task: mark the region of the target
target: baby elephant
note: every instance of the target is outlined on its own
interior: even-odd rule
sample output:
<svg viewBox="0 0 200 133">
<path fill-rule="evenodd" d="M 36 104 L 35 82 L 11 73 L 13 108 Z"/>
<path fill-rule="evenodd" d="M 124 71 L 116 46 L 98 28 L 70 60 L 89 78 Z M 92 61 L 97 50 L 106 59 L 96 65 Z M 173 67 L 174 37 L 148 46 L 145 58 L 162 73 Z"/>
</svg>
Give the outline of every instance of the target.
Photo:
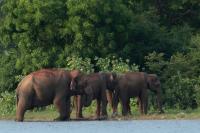
<svg viewBox="0 0 200 133">
<path fill-rule="evenodd" d="M 67 71 L 59 69 L 43 69 L 38 71 L 37 71 L 30 74 L 24 78 L 22 80 L 19 84 L 16 90 L 17 104 L 16 117 L 16 121 L 23 121 L 24 119 L 24 115 L 26 110 L 32 109 L 35 107 L 40 107 L 49 105 L 53 103 L 59 111 L 60 115 L 57 119 L 58 120 L 65 120 L 69 119 L 70 115 L 70 96 L 76 94 L 82 94 L 81 90 L 77 90 L 75 87 L 76 85 L 74 81 L 74 78 L 78 77 L 81 73 L 77 70 L 71 71 Z"/>
<path fill-rule="evenodd" d="M 107 118 L 107 112 L 106 108 L 107 106 L 107 102 L 110 102 L 110 104 L 112 103 L 111 100 L 112 100 L 110 96 L 111 92 L 113 91 L 115 82 L 116 74 L 112 73 L 93 73 L 91 74 L 82 76 L 81 79 L 77 80 L 79 81 L 78 86 L 78 88 L 83 89 L 85 93 L 85 95 L 80 95 L 75 97 L 76 103 L 76 117 L 78 118 L 82 118 L 82 107 L 85 106 L 89 106 L 94 98 L 97 102 L 96 113 L 96 115 L 95 119 L 102 119 Z"/>
</svg>

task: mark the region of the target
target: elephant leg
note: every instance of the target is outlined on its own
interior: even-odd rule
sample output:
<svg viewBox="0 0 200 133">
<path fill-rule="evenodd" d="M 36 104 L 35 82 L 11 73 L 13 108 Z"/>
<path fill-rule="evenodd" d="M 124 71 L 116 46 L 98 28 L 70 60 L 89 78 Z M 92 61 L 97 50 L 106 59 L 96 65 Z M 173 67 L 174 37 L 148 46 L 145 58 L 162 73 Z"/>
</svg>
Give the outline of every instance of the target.
<svg viewBox="0 0 200 133">
<path fill-rule="evenodd" d="M 147 110 L 148 102 L 147 92 L 144 92 L 141 97 L 141 102 L 142 110 L 144 114 L 147 114 Z"/>
<path fill-rule="evenodd" d="M 101 100 L 99 99 L 95 100 L 97 101 L 96 107 L 97 105 L 96 110 L 96 118 L 94 119 L 99 119 L 100 118 L 100 114 L 101 104 Z"/>
<path fill-rule="evenodd" d="M 128 101 L 128 97 L 124 97 L 126 96 L 122 97 L 121 101 L 122 105 L 122 115 L 125 116 L 127 115 L 128 111 L 127 105 Z"/>
<path fill-rule="evenodd" d="M 26 109 L 26 103 L 25 99 L 20 99 L 17 104 L 16 115 L 16 121 L 23 121 L 24 120 L 24 116 Z"/>
<path fill-rule="evenodd" d="M 164 113 L 164 110 L 162 108 L 162 103 L 161 96 L 161 92 L 157 92 L 157 96 L 156 100 L 159 112 L 160 113 Z"/>
<path fill-rule="evenodd" d="M 127 102 L 127 111 L 130 116 L 131 114 L 130 101 L 130 99 L 128 99 Z"/>
<path fill-rule="evenodd" d="M 71 103 L 70 99 L 71 98 L 67 99 L 66 104 L 66 115 L 67 113 L 66 117 L 67 115 L 66 120 L 68 120 L 70 119 L 70 115 L 71 111 L 70 109 L 71 107 Z"/>
<path fill-rule="evenodd" d="M 101 105 L 102 103 L 101 110 L 101 115 L 102 119 L 106 119 L 107 117 L 107 104 L 108 102 L 105 96 L 103 96 L 102 98 Z"/>
<path fill-rule="evenodd" d="M 24 119 L 24 117 L 26 110 L 31 109 L 33 108 L 32 101 L 32 95 L 28 95 L 28 93 L 26 96 L 22 95 L 23 96 L 17 97 L 19 98 L 17 102 L 16 117 L 16 121 L 23 121 Z"/>
<path fill-rule="evenodd" d="M 137 103 L 139 110 L 140 114 L 143 114 L 143 110 L 141 100 L 140 96 L 139 98 L 138 96 Z"/>
<path fill-rule="evenodd" d="M 65 101 L 67 100 L 64 98 L 57 98 L 54 100 L 54 104 L 58 111 L 60 115 L 59 117 L 54 120 L 58 121 L 56 120 L 60 121 L 63 121 L 69 119 L 70 109 L 70 100 Z"/>
<path fill-rule="evenodd" d="M 113 107 L 112 106 L 113 110 L 113 114 L 112 115 L 113 117 L 117 115 L 118 114 L 117 111 L 119 100 L 119 93 L 117 92 L 116 91 L 113 95 L 112 103 Z"/>
<path fill-rule="evenodd" d="M 148 102 L 149 101 L 145 98 L 144 104 L 142 105 L 144 105 L 143 110 L 144 108 L 144 114 L 147 114 Z"/>
</svg>

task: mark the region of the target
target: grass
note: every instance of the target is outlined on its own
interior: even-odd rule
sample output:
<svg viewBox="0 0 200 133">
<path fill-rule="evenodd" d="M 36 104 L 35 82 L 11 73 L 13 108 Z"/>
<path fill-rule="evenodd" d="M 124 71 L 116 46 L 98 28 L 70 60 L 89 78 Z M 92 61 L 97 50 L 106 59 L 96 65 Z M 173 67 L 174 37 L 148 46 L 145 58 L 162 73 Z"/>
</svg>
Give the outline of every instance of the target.
<svg viewBox="0 0 200 133">
<path fill-rule="evenodd" d="M 146 115 L 139 115 L 141 114 L 137 111 L 134 111 L 131 116 L 124 117 L 120 116 L 114 117 L 116 118 L 111 118 L 111 113 L 109 110 L 109 120 L 168 120 L 170 119 L 183 120 L 200 119 L 200 107 L 199 109 L 191 110 L 190 109 L 186 110 L 176 110 L 168 109 L 167 111 L 166 109 L 164 114 L 159 114 L 153 111 L 148 111 L 150 112 Z M 45 110 L 37 111 L 27 111 L 25 115 L 25 121 L 52 121 L 58 116 L 58 112 L 54 109 L 43 109 Z M 94 111 L 90 111 L 90 108 L 85 108 L 83 114 L 86 118 L 91 118 L 93 117 L 95 113 Z M 4 115 L 0 115 L 0 119 L 3 120 L 14 120 L 15 118 L 15 113 L 11 113 L 13 114 Z M 75 113 L 76 112 L 72 111 L 71 116 L 72 119 L 75 119 Z"/>
</svg>

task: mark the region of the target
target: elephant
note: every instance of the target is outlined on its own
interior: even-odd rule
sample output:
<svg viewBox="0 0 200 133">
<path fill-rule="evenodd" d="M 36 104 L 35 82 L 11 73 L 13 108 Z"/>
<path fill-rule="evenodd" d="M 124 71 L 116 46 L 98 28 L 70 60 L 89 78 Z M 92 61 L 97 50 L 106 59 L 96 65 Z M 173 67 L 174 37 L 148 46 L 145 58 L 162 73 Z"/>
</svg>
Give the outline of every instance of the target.
<svg viewBox="0 0 200 133">
<path fill-rule="evenodd" d="M 161 113 L 163 113 L 161 95 L 161 85 L 160 80 L 159 80 L 157 75 L 155 74 L 148 74 L 144 72 L 127 72 L 123 74 L 117 76 L 117 82 L 114 94 L 113 101 L 113 115 L 116 115 L 117 113 L 117 106 L 120 99 L 122 106 L 122 115 L 125 116 L 129 114 L 131 114 L 130 105 L 130 98 L 136 97 L 138 98 L 138 102 L 141 114 L 147 114 L 148 98 L 148 89 L 156 93 L 157 95 L 157 102 L 160 114 Z"/>
<path fill-rule="evenodd" d="M 35 71 L 24 77 L 18 85 L 16 91 L 17 104 L 16 115 L 16 121 L 23 121 L 26 110 L 29 110 L 34 108 L 35 107 L 41 107 L 46 106 L 52 104 L 54 104 L 58 111 L 60 115 L 56 120 L 65 121 L 63 120 L 68 120 L 70 117 L 70 96 L 80 94 L 84 93 L 82 92 L 84 91 L 76 89 L 76 84 L 74 80 L 76 78 L 81 75 L 80 71 L 78 70 L 67 71 L 62 69 L 40 69 L 42 70 Z"/>
<path fill-rule="evenodd" d="M 106 119 L 107 117 L 107 103 L 109 102 L 111 105 L 112 107 L 112 99 L 111 95 L 114 89 L 113 87 L 115 83 L 116 74 L 114 73 L 109 73 L 101 72 L 99 73 L 94 73 L 83 76 L 78 80 L 79 82 L 77 83 L 79 88 L 83 89 L 85 93 L 85 95 L 79 95 L 74 97 L 76 110 L 76 118 L 78 119 L 83 118 L 82 112 L 82 108 L 83 106 L 87 107 L 91 104 L 92 100 L 97 100 L 96 115 L 95 119 Z"/>
</svg>

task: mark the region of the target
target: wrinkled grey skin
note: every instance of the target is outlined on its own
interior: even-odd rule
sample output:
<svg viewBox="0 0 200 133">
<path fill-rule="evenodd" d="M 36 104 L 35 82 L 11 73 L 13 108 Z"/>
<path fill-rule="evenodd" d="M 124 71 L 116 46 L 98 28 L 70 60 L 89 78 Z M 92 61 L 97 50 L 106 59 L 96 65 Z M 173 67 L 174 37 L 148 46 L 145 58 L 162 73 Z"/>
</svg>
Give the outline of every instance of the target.
<svg viewBox="0 0 200 133">
<path fill-rule="evenodd" d="M 75 88 L 76 84 L 74 81 L 74 78 L 78 77 L 80 73 L 79 72 L 78 70 L 71 71 L 67 71 L 60 69 L 43 69 L 32 73 L 28 75 L 24 78 L 22 80 L 19 84 L 16 90 L 17 104 L 16 117 L 16 121 L 23 121 L 24 119 L 24 115 L 26 110 L 32 109 L 35 107 L 39 107 L 46 106 L 52 104 L 54 104 L 60 114 L 60 116 L 55 120 L 66 120 L 70 118 L 70 97 L 71 95 L 75 95 L 83 93 L 84 92 Z"/>
<path fill-rule="evenodd" d="M 106 106 L 107 108 L 107 103 L 108 101 L 111 105 L 112 107 L 112 102 L 111 93 L 112 93 L 114 89 L 113 85 L 115 84 L 114 79 L 115 81 L 116 74 L 112 73 L 104 73 L 100 72 L 102 73 L 94 73 L 83 76 L 78 81 L 78 88 L 84 89 L 85 95 L 80 95 L 75 97 L 76 112 L 76 116 L 79 120 L 79 118 L 83 118 L 82 112 L 82 108 L 83 106 L 87 107 L 92 104 L 92 100 L 97 100 L 96 115 L 95 119 L 107 118 L 107 113 Z"/>
<path fill-rule="evenodd" d="M 130 107 L 130 98 L 137 97 L 141 114 L 147 114 L 148 98 L 148 89 L 156 93 L 158 106 L 160 113 L 164 112 L 163 111 L 162 109 L 161 90 L 161 85 L 157 75 L 153 74 L 149 74 L 142 72 L 128 72 L 117 76 L 117 82 L 113 99 L 113 115 L 116 115 L 117 113 L 117 106 L 120 99 L 122 106 L 122 115 L 124 115 L 131 114 Z"/>
</svg>

